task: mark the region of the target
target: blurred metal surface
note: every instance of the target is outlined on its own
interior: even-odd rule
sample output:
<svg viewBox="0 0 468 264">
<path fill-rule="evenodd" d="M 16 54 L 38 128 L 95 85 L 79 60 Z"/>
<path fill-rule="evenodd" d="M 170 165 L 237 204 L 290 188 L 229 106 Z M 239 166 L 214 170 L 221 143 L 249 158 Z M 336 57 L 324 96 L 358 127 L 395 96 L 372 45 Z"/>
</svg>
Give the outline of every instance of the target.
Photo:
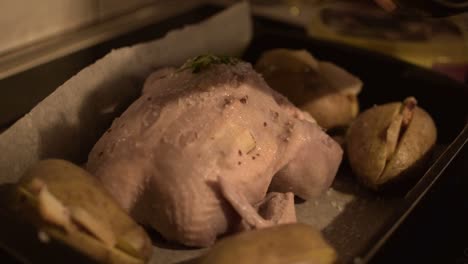
<svg viewBox="0 0 468 264">
<path fill-rule="evenodd" d="M 200 20 L 184 19 L 183 14 L 194 9 L 199 5 L 201 1 L 191 1 L 187 3 L 180 1 L 174 1 L 163 6 L 156 5 L 147 6 L 130 13 L 72 32 L 54 37 L 16 51 L 0 56 L 0 133 L 63 83 L 79 71 L 107 54 L 113 49 L 159 38 L 174 28 L 179 28 L 187 24 L 195 23 Z M 209 16 L 200 10 L 198 19 Z M 154 29 L 156 24 L 161 25 Z"/>
<path fill-rule="evenodd" d="M 182 13 L 203 3 L 203 1 L 161 1 L 138 9 L 129 13 L 107 20 L 89 26 L 72 32 L 61 34 L 25 47 L 21 47 L 0 56 L 0 80 L 52 60 L 113 38 L 124 33 L 130 32 L 143 26 L 160 21 L 172 16 Z"/>
</svg>

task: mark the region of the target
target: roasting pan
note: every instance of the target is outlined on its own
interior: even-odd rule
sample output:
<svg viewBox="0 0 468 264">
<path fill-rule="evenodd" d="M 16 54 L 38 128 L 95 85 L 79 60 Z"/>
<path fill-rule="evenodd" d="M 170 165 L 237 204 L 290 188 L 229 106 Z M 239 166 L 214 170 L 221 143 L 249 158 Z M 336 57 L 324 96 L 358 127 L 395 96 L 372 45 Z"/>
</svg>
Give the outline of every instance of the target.
<svg viewBox="0 0 468 264">
<path fill-rule="evenodd" d="M 438 128 L 438 141 L 431 165 L 417 183 L 405 193 L 396 195 L 378 195 L 360 188 L 344 163 L 333 188 L 356 198 L 343 208 L 339 208 L 339 214 L 322 229 L 325 236 L 337 250 L 343 263 L 368 263 L 432 187 L 437 184 L 439 178 L 451 177 L 443 172 L 468 141 L 468 87 L 445 76 L 380 54 L 345 45 L 306 37 L 305 30 L 260 17 L 254 17 L 254 37 L 244 56 L 245 61 L 255 62 L 262 51 L 273 48 L 285 48 L 306 49 L 320 59 L 331 61 L 343 67 L 363 80 L 364 84 L 363 90 L 359 97 L 361 109 L 365 109 L 377 104 L 401 100 L 408 96 L 415 96 L 421 106 L 431 114 Z M 34 85 L 37 92 L 26 101 L 16 104 L 15 111 L 8 111 L 7 107 L 1 108 L 0 128 L 4 128 L 26 113 L 39 101 L 82 68 L 92 63 L 113 49 L 161 37 L 168 31 L 186 24 L 195 23 L 219 11 L 220 7 L 206 5 L 156 24 L 150 24 L 108 40 L 61 57 L 0 80 L 0 86 L 10 91 L 2 100 L 3 105 L 22 96 L 12 87 L 22 87 Z M 4 235 L 0 240 L 0 248 L 5 248 L 16 259 L 26 261 L 28 257 L 6 245 Z M 316 200 L 316 204 L 331 202 L 326 196 L 334 196 L 327 193 L 323 199 Z M 0 209 L 3 221 L 7 221 L 8 213 Z M 67 258 L 67 251 L 63 251 L 64 258 Z"/>
</svg>

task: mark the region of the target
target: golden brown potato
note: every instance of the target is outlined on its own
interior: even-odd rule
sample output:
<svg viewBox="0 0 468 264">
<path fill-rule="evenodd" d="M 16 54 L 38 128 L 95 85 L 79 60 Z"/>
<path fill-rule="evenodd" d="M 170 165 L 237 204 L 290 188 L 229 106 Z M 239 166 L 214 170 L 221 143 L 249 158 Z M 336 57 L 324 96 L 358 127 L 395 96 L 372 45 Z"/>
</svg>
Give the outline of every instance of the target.
<svg viewBox="0 0 468 264">
<path fill-rule="evenodd" d="M 323 238 L 320 232 L 309 226 L 304 224 L 287 224 L 251 231 L 247 231 L 224 239 L 220 241 L 205 255 L 199 259 L 196 263 L 201 264 L 232 264 L 236 263 L 251 264 L 263 263 L 274 264 L 292 264 L 307 263 L 322 264 L 335 263 L 337 256 L 335 251 Z"/>
<path fill-rule="evenodd" d="M 437 132 L 434 122 L 427 112 L 418 107 L 415 98 L 411 97 L 402 102 L 394 102 L 371 108 L 359 115 L 349 128 L 346 140 L 347 144 L 347 154 L 352 170 L 361 181 L 369 187 L 376 190 L 389 183 L 393 183 L 417 176 L 418 169 L 422 167 L 436 142 Z"/>
<path fill-rule="evenodd" d="M 100 263 L 145 263 L 151 255 L 152 247 L 151 242 L 145 231 L 128 216 L 116 203 L 102 186 L 98 180 L 79 167 L 69 162 L 61 160 L 46 160 L 38 163 L 28 170 L 16 187 L 17 199 L 16 209 L 38 228 L 44 237 L 62 242 Z"/>
<path fill-rule="evenodd" d="M 264 52 L 256 64 L 255 69 L 262 74 L 267 83 L 274 89 L 284 95 L 293 103 L 298 106 L 303 110 L 309 112 L 316 120 L 318 124 L 327 129 L 346 126 L 355 118 L 359 111 L 359 106 L 357 96 L 362 88 L 362 82 L 357 78 L 344 70 L 329 62 L 318 61 L 308 52 L 304 50 L 275 49 Z"/>
</svg>

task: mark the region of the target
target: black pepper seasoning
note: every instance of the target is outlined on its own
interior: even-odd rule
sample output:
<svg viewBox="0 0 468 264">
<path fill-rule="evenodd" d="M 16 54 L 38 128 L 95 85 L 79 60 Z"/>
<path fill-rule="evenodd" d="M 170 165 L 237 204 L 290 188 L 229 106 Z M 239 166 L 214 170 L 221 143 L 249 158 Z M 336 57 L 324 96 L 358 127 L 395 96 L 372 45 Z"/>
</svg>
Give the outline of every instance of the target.
<svg viewBox="0 0 468 264">
<path fill-rule="evenodd" d="M 242 104 L 246 104 L 247 102 L 248 96 L 247 95 L 245 96 L 244 97 L 240 99 L 240 101 Z"/>
</svg>

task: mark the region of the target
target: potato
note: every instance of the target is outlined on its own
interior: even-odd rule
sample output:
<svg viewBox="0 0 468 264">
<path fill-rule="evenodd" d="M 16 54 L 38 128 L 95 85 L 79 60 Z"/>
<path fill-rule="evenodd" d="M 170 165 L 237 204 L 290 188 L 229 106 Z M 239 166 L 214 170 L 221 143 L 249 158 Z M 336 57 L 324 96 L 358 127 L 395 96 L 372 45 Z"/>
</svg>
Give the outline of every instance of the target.
<svg viewBox="0 0 468 264">
<path fill-rule="evenodd" d="M 304 224 L 288 224 L 267 228 L 244 232 L 221 240 L 205 255 L 195 262 L 199 264 L 232 264 L 236 263 L 251 264 L 264 263 L 273 264 L 288 264 L 311 263 L 318 264 L 335 263 L 337 256 L 335 251 L 323 238 L 320 232 Z"/>
<path fill-rule="evenodd" d="M 143 229 L 130 218 L 116 203 L 102 186 L 98 180 L 81 168 L 71 163 L 61 160 L 46 160 L 38 163 L 30 168 L 16 186 L 16 200 L 15 209 L 36 227 L 43 236 L 55 241 L 61 242 L 84 254 L 94 260 L 101 263 L 144 263 L 150 258 L 152 249 L 151 241 Z"/>
<path fill-rule="evenodd" d="M 362 84 L 360 80 L 344 70 L 329 62 L 318 61 L 308 52 L 304 50 L 275 49 L 264 52 L 256 64 L 255 69 L 262 74 L 268 85 L 285 96 L 293 103 L 305 111 L 309 112 L 316 120 L 318 124 L 327 129 L 346 126 L 355 118 L 359 111 L 359 106 L 357 96 L 361 90 Z"/>
<path fill-rule="evenodd" d="M 417 106 L 416 98 L 410 97 L 403 102 L 394 102 L 371 108 L 359 115 L 349 128 L 346 139 L 347 145 L 347 155 L 353 172 L 364 184 L 372 189 L 377 190 L 386 185 L 409 180 L 417 176 L 436 142 L 437 132 L 434 122 L 428 113 Z"/>
</svg>

